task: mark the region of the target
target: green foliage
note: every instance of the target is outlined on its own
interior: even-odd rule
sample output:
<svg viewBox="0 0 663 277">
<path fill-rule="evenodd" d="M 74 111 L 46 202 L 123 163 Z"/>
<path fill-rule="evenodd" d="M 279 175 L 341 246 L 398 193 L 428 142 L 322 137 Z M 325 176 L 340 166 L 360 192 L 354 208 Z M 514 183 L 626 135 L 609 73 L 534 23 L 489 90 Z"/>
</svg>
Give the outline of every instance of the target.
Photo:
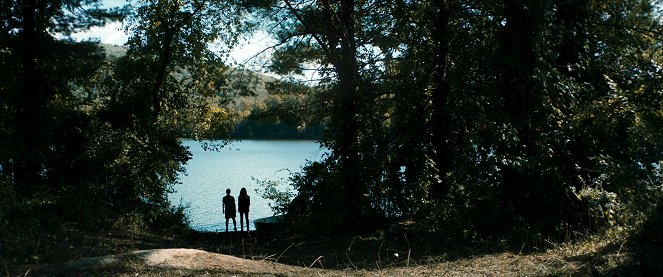
<svg viewBox="0 0 663 277">
<path fill-rule="evenodd" d="M 348 208 L 340 200 L 338 183 L 333 181 L 337 179 L 335 169 L 338 167 L 328 159 L 326 161 L 320 162 L 314 162 L 308 165 L 303 168 L 303 173 L 293 175 L 290 179 L 291 184 L 295 190 L 296 194 L 287 207 L 286 220 L 293 222 L 294 228 L 298 228 L 306 232 L 333 232 L 345 229 L 363 227 L 363 222 L 354 222 L 355 226 L 350 227 L 343 224 L 347 217 Z"/>
<path fill-rule="evenodd" d="M 471 241 L 494 236 L 539 244 L 547 238 L 561 238 L 571 230 L 594 231 L 609 228 L 659 228 L 663 142 L 663 92 L 660 8 L 657 1 L 634 0 L 436 1 L 150 1 L 137 3 L 127 21 L 132 34 L 125 54 L 107 58 L 98 44 L 54 39 L 52 34 L 66 34 L 120 18 L 129 9 L 99 10 L 96 1 L 39 2 L 28 0 L 0 3 L 0 136 L 0 198 L 0 227 L 18 224 L 32 230 L 53 226 L 53 221 L 72 221 L 86 227 L 119 224 L 138 230 L 152 226 L 186 226 L 185 209 L 171 206 L 166 197 L 191 154 L 176 138 L 225 139 L 231 136 L 261 136 L 266 130 L 286 137 L 316 135 L 324 127 L 321 141 L 331 152 L 325 161 L 308 165 L 303 173 L 289 178 L 296 194 L 277 190 L 277 182 L 263 182 L 262 195 L 275 201 L 274 209 L 315 230 L 367 228 L 386 221 L 416 220 L 422 230 Z M 308 84 L 288 79 L 273 79 L 232 70 L 221 61 L 229 49 L 210 44 L 236 45 L 242 34 L 262 20 L 278 40 L 269 69 L 279 74 L 300 74 L 313 65 L 321 78 Z M 7 231 L 3 235 L 19 238 L 6 254 L 26 246 L 34 236 Z"/>
<path fill-rule="evenodd" d="M 289 203 L 291 202 L 294 195 L 292 191 L 284 190 L 279 189 L 284 184 L 284 180 L 258 180 L 251 178 L 260 186 L 254 191 L 264 199 L 271 201 L 268 205 L 275 215 L 281 215 L 285 214 L 288 210 Z"/>
<path fill-rule="evenodd" d="M 569 229 L 584 231 L 638 226 L 660 195 L 661 136 L 659 131 L 662 122 L 660 12 L 652 1 L 428 1 L 276 1 L 279 9 L 266 9 L 263 15 L 273 20 L 274 35 L 280 42 L 275 51 L 271 68 L 276 73 L 298 73 L 310 63 L 319 67 L 320 82 L 316 92 L 323 101 L 316 108 L 329 116 L 323 143 L 333 151 L 327 162 L 306 167 L 306 172 L 292 181 L 297 192 L 290 213 L 336 225 L 343 216 L 391 219 L 418 219 L 430 230 L 454 230 L 459 238 L 502 236 L 539 243 L 546 237 L 563 238 Z"/>
<path fill-rule="evenodd" d="M 1 252 L 2 257 L 22 255 L 33 248 L 26 242 L 39 237 L 39 229 L 56 227 L 72 222 L 83 228 L 126 227 L 135 231 L 154 227 L 172 231 L 182 231 L 188 226 L 184 207 L 172 207 L 167 198 L 191 154 L 177 139 L 186 133 L 198 139 L 227 137 L 232 122 L 230 113 L 215 103 L 223 101 L 227 66 L 220 61 L 220 53 L 209 50 L 209 43 L 221 41 L 231 46 L 248 26 L 241 19 L 242 12 L 230 2 L 203 3 L 187 1 L 140 2 L 132 14 L 126 7 L 101 10 L 97 1 L 39 2 L 29 0 L 4 2 L 0 7 L 1 24 L 0 47 L 2 79 L 0 103 L 0 134 L 7 139 L 0 146 L 0 194 L 4 199 L 0 207 L 0 228 L 8 240 L 17 239 Z M 113 20 L 123 19 L 126 15 L 133 34 L 126 52 L 108 57 L 98 43 L 57 40 L 52 36 L 65 35 Z M 15 232 L 25 228 L 25 237 Z"/>
<path fill-rule="evenodd" d="M 59 218 L 55 217 L 65 205 L 62 201 L 73 185 L 84 180 L 84 166 L 81 162 L 89 129 L 89 117 L 84 111 L 85 102 L 77 97 L 84 87 L 89 85 L 92 77 L 105 59 L 104 53 L 96 44 L 87 42 L 79 43 L 55 40 L 50 34 L 56 33 L 65 34 L 103 24 L 109 20 L 117 20 L 121 10 L 106 11 L 98 9 L 97 1 L 81 1 L 38 3 L 34 1 L 8 1 L 1 6 L 0 19 L 4 30 L 1 36 L 3 72 L 1 89 L 2 93 L 2 116 L 0 123 L 5 141 L 0 147 L 0 175 L 3 181 L 3 194 L 8 197 L 0 221 L 3 226 L 21 223 L 18 215 L 22 214 L 38 223 L 51 222 Z M 82 10 L 82 4 L 93 6 Z"/>
<path fill-rule="evenodd" d="M 18 204 L 18 202 L 14 190 L 11 186 L 10 179 L 3 175 L 3 179 L 0 183 L 0 199 L 3 199 L 2 204 L 0 204 L 0 225 L 6 225 L 6 215 L 11 212 L 15 210 Z"/>
</svg>

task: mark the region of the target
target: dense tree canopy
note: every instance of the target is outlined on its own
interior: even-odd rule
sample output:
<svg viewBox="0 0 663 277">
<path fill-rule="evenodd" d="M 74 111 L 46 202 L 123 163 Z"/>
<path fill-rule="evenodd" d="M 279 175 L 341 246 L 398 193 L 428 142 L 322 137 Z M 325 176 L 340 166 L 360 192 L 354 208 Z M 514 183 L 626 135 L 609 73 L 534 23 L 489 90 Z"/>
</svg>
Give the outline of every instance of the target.
<svg viewBox="0 0 663 277">
<path fill-rule="evenodd" d="M 529 235 L 553 234 L 565 228 L 589 229 L 630 220 L 648 211 L 660 196 L 661 138 L 657 130 L 661 122 L 661 7 L 656 1 L 451 1 L 281 1 L 272 2 L 261 14 L 273 18 L 272 28 L 278 41 L 273 62 L 273 71 L 298 73 L 309 64 L 319 65 L 325 105 L 318 106 L 330 117 L 325 142 L 334 152 L 323 166 L 311 165 L 303 175 L 293 179 L 298 192 L 291 206 L 296 215 L 311 214 L 310 219 L 338 217 L 342 220 L 416 218 L 429 220 L 428 230 L 458 228 L 486 236 L 505 227 L 518 228 Z"/>
<path fill-rule="evenodd" d="M 325 128 L 321 143 L 332 151 L 326 160 L 308 165 L 303 173 L 290 178 L 297 194 L 279 208 L 311 228 L 360 230 L 382 225 L 374 223 L 413 220 L 424 231 L 451 234 L 451 238 L 473 239 L 508 234 L 530 243 L 576 230 L 597 230 L 609 226 L 660 226 L 663 153 L 663 87 L 662 2 L 653 0 L 466 0 L 386 0 L 269 0 L 257 1 L 151 0 L 116 9 L 102 9 L 96 1 L 13 0 L 0 3 L 0 146 L 0 198 L 0 227 L 43 213 L 84 225 L 125 224 L 150 225 L 182 223 L 181 210 L 174 210 L 166 197 L 191 155 L 177 138 L 213 139 L 226 138 L 234 132 L 259 133 L 269 128 L 284 135 Z M 223 62 L 228 49 L 257 24 L 276 38 L 268 70 L 288 77 L 269 81 L 266 102 L 235 110 L 258 123 L 240 123 L 231 108 L 244 105 L 237 95 L 250 94 L 226 79 L 232 70 Z M 124 18 L 130 35 L 125 55 L 108 57 L 96 42 L 72 42 L 65 35 Z M 292 77 L 314 68 L 319 79 L 296 83 Z"/>
<path fill-rule="evenodd" d="M 102 9 L 97 1 L 41 1 L 28 0 L 2 2 L 1 60 L 2 64 L 2 115 L 1 121 L 3 141 L 0 157 L 0 170 L 4 200 L 0 213 L 1 222 L 9 224 L 26 216 L 76 222 L 86 226 L 125 225 L 183 224 L 182 212 L 172 209 L 167 197 L 191 154 L 178 141 L 184 131 L 192 137 L 215 139 L 227 136 L 230 129 L 228 112 L 219 107 L 226 97 L 224 87 L 226 67 L 220 58 L 237 40 L 237 36 L 250 27 L 236 4 L 226 1 L 147 1 L 120 8 Z M 95 42 L 80 42 L 56 38 L 124 18 L 131 35 L 125 55 L 107 57 L 103 49 Z M 225 45 L 211 50 L 211 44 Z"/>
</svg>

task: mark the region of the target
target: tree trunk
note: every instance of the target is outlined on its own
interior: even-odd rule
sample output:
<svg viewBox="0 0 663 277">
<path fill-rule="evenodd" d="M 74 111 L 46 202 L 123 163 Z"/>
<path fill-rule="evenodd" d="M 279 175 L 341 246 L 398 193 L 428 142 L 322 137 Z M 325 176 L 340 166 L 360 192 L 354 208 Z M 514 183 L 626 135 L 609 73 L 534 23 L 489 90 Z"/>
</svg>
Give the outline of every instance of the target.
<svg viewBox="0 0 663 277">
<path fill-rule="evenodd" d="M 358 133 L 357 118 L 357 107 L 359 95 L 358 87 L 359 83 L 356 55 L 355 29 L 354 12 L 355 8 L 353 0 L 342 0 L 339 17 L 340 33 L 336 34 L 340 39 L 340 50 L 335 66 L 337 70 L 339 81 L 339 91 L 337 109 L 335 114 L 339 125 L 339 132 L 336 137 L 340 159 L 340 174 L 344 197 L 344 207 L 347 211 L 347 215 L 351 217 L 356 216 L 355 212 L 361 205 L 361 198 L 364 194 L 361 174 L 358 170 L 358 153 L 356 147 L 356 141 Z"/>
<path fill-rule="evenodd" d="M 431 185 L 430 194 L 433 199 L 441 199 L 449 190 L 449 182 L 447 176 L 451 171 L 453 166 L 453 159 L 451 143 L 451 121 L 449 109 L 449 90 L 447 82 L 448 61 L 449 47 L 449 33 L 450 5 L 448 0 L 436 1 L 437 7 L 437 13 L 433 35 L 433 39 L 437 49 L 433 78 L 432 111 L 432 142 L 434 153 L 432 154 L 438 174 L 438 178 L 431 179 Z"/>
<path fill-rule="evenodd" d="M 537 87 L 535 77 L 538 54 L 537 49 L 537 38 L 543 14 L 542 2 L 536 1 L 523 2 L 516 0 L 504 0 L 504 17 L 506 21 L 500 37 L 499 61 L 500 79 L 499 90 L 503 100 L 502 112 L 504 115 L 503 122 L 514 127 L 516 144 L 505 147 L 505 156 L 523 160 L 525 162 L 502 165 L 502 199 L 506 209 L 511 209 L 520 216 L 533 217 L 541 206 L 534 204 L 535 195 L 542 194 L 541 189 L 549 189 L 540 185 L 540 172 L 536 165 L 538 142 L 537 137 L 541 131 L 540 127 L 543 123 L 542 93 Z"/>
<path fill-rule="evenodd" d="M 22 82 L 23 90 L 16 98 L 15 106 L 16 116 L 16 158 L 14 161 L 14 183 L 20 196 L 29 196 L 35 189 L 39 182 L 39 161 L 38 146 L 36 142 L 38 123 L 37 114 L 43 100 L 40 94 L 40 86 L 44 86 L 37 73 L 37 52 L 36 48 L 37 42 L 36 12 L 37 6 L 35 0 L 25 0 L 23 4 L 21 12 L 23 20 L 23 29 L 21 34 L 22 72 Z"/>
<path fill-rule="evenodd" d="M 174 5 L 171 9 L 168 18 L 163 18 L 164 34 L 164 38 L 161 43 L 162 47 L 162 51 L 159 56 L 159 61 L 156 78 L 151 92 L 152 108 L 152 115 L 150 124 L 156 124 L 161 113 L 161 102 L 163 97 L 161 89 L 168 73 L 168 67 L 171 60 L 172 44 L 180 24 L 176 24 L 177 20 L 175 18 L 179 9 L 179 5 Z"/>
</svg>

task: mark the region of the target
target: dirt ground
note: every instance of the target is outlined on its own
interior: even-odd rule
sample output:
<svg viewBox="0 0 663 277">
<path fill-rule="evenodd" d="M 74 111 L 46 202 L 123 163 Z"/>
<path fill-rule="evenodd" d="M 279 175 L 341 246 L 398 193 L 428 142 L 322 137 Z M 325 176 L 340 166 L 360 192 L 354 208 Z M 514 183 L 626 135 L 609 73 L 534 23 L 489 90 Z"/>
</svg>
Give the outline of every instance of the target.
<svg viewBox="0 0 663 277">
<path fill-rule="evenodd" d="M 572 270 L 577 270 L 578 265 L 559 260 L 553 255 L 516 255 L 505 253 L 484 256 L 452 262 L 441 262 L 432 264 L 418 265 L 413 264 L 409 266 L 374 270 L 365 270 L 349 268 L 342 270 L 286 265 L 264 259 L 260 260 L 245 259 L 232 256 L 193 249 L 154 249 L 130 252 L 124 254 L 87 258 L 72 263 L 66 268 L 72 273 L 78 273 L 82 275 L 93 272 L 110 274 L 120 276 L 191 276 L 195 275 L 216 276 L 479 276 L 548 275 L 555 272 L 550 269 Z"/>
<path fill-rule="evenodd" d="M 560 250 L 537 254 L 519 255 L 508 253 L 492 254 L 452 261 L 442 261 L 433 263 L 419 264 L 412 263 L 408 265 L 371 270 L 350 268 L 340 269 L 324 269 L 316 267 L 315 261 L 308 267 L 281 264 L 267 259 L 249 259 L 192 249 L 153 249 L 115 255 L 82 259 L 67 266 L 71 273 L 78 273 L 82 275 L 93 272 L 119 276 L 545 276 L 568 275 L 593 275 L 600 272 L 598 266 L 589 271 L 583 270 L 586 266 L 581 259 L 570 259 L 565 255 L 561 255 Z"/>
<path fill-rule="evenodd" d="M 228 234 L 216 233 L 192 233 L 185 236 L 172 237 L 116 231 L 93 234 L 73 231 L 49 239 L 56 239 L 51 244 L 62 248 L 51 250 L 58 255 L 32 260 L 28 259 L 13 266 L 4 265 L 4 269 L 0 276 L 219 276 L 561 276 L 638 276 L 637 265 L 626 243 L 595 240 L 565 244 L 530 252 L 506 247 L 472 245 L 452 247 L 445 247 L 429 237 L 418 238 L 412 234 L 375 236 L 335 237 L 308 235 L 245 233 Z"/>
</svg>

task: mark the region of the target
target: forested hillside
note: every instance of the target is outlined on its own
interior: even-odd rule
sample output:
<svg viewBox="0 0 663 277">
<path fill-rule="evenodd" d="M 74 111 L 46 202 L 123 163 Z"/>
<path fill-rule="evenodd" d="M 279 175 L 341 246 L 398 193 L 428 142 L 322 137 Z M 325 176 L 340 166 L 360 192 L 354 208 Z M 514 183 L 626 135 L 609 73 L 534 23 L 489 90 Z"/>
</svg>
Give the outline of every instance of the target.
<svg viewBox="0 0 663 277">
<path fill-rule="evenodd" d="M 433 238 L 428 247 L 439 250 L 449 246 L 488 245 L 508 251 L 538 251 L 561 242 L 597 237 L 647 249 L 629 261 L 646 275 L 663 271 L 655 257 L 661 256 L 663 179 L 663 3 L 659 0 L 396 0 L 374 1 L 336 0 L 235 0 L 227 1 L 181 0 L 132 1 L 118 8 L 102 8 L 97 0 L 46 1 L 12 0 L 0 3 L 0 171 L 0 262 L 30 259 L 32 253 L 45 253 L 43 233 L 65 229 L 95 230 L 110 228 L 144 231 L 187 232 L 186 209 L 173 206 L 167 197 L 192 155 L 179 138 L 226 140 L 236 138 L 318 138 L 330 154 L 289 179 L 290 193 L 273 186 L 266 191 L 295 233 L 308 234 L 377 236 L 406 229 L 422 241 Z M 272 78 L 228 66 L 225 59 L 241 37 L 259 30 L 275 38 L 265 69 L 280 77 Z M 94 42 L 77 42 L 66 38 L 68 34 L 122 20 L 130 34 L 124 55 L 113 54 Z M 318 79 L 302 81 L 299 75 L 314 70 Z"/>
<path fill-rule="evenodd" d="M 316 140 L 322 137 L 327 119 L 325 115 L 312 114 L 309 106 L 316 101 L 316 89 L 292 80 L 281 80 L 245 70 L 233 70 L 227 76 L 227 83 L 230 90 L 235 92 L 236 97 L 223 106 L 236 116 L 234 127 L 231 133 L 231 138 L 244 139 L 303 139 Z"/>
<path fill-rule="evenodd" d="M 291 81 L 278 79 L 262 74 L 243 69 L 229 68 L 224 78 L 225 87 L 218 92 L 224 95 L 223 100 L 215 103 L 210 103 L 212 109 L 225 109 L 231 116 L 232 120 L 230 138 L 235 139 L 320 139 L 324 130 L 324 117 L 312 117 L 303 110 L 313 99 L 313 88 Z M 101 44 L 110 60 L 126 55 L 127 49 L 117 46 L 106 44 Z M 194 129 L 186 126 L 181 131 L 183 137 L 192 138 Z"/>
</svg>

